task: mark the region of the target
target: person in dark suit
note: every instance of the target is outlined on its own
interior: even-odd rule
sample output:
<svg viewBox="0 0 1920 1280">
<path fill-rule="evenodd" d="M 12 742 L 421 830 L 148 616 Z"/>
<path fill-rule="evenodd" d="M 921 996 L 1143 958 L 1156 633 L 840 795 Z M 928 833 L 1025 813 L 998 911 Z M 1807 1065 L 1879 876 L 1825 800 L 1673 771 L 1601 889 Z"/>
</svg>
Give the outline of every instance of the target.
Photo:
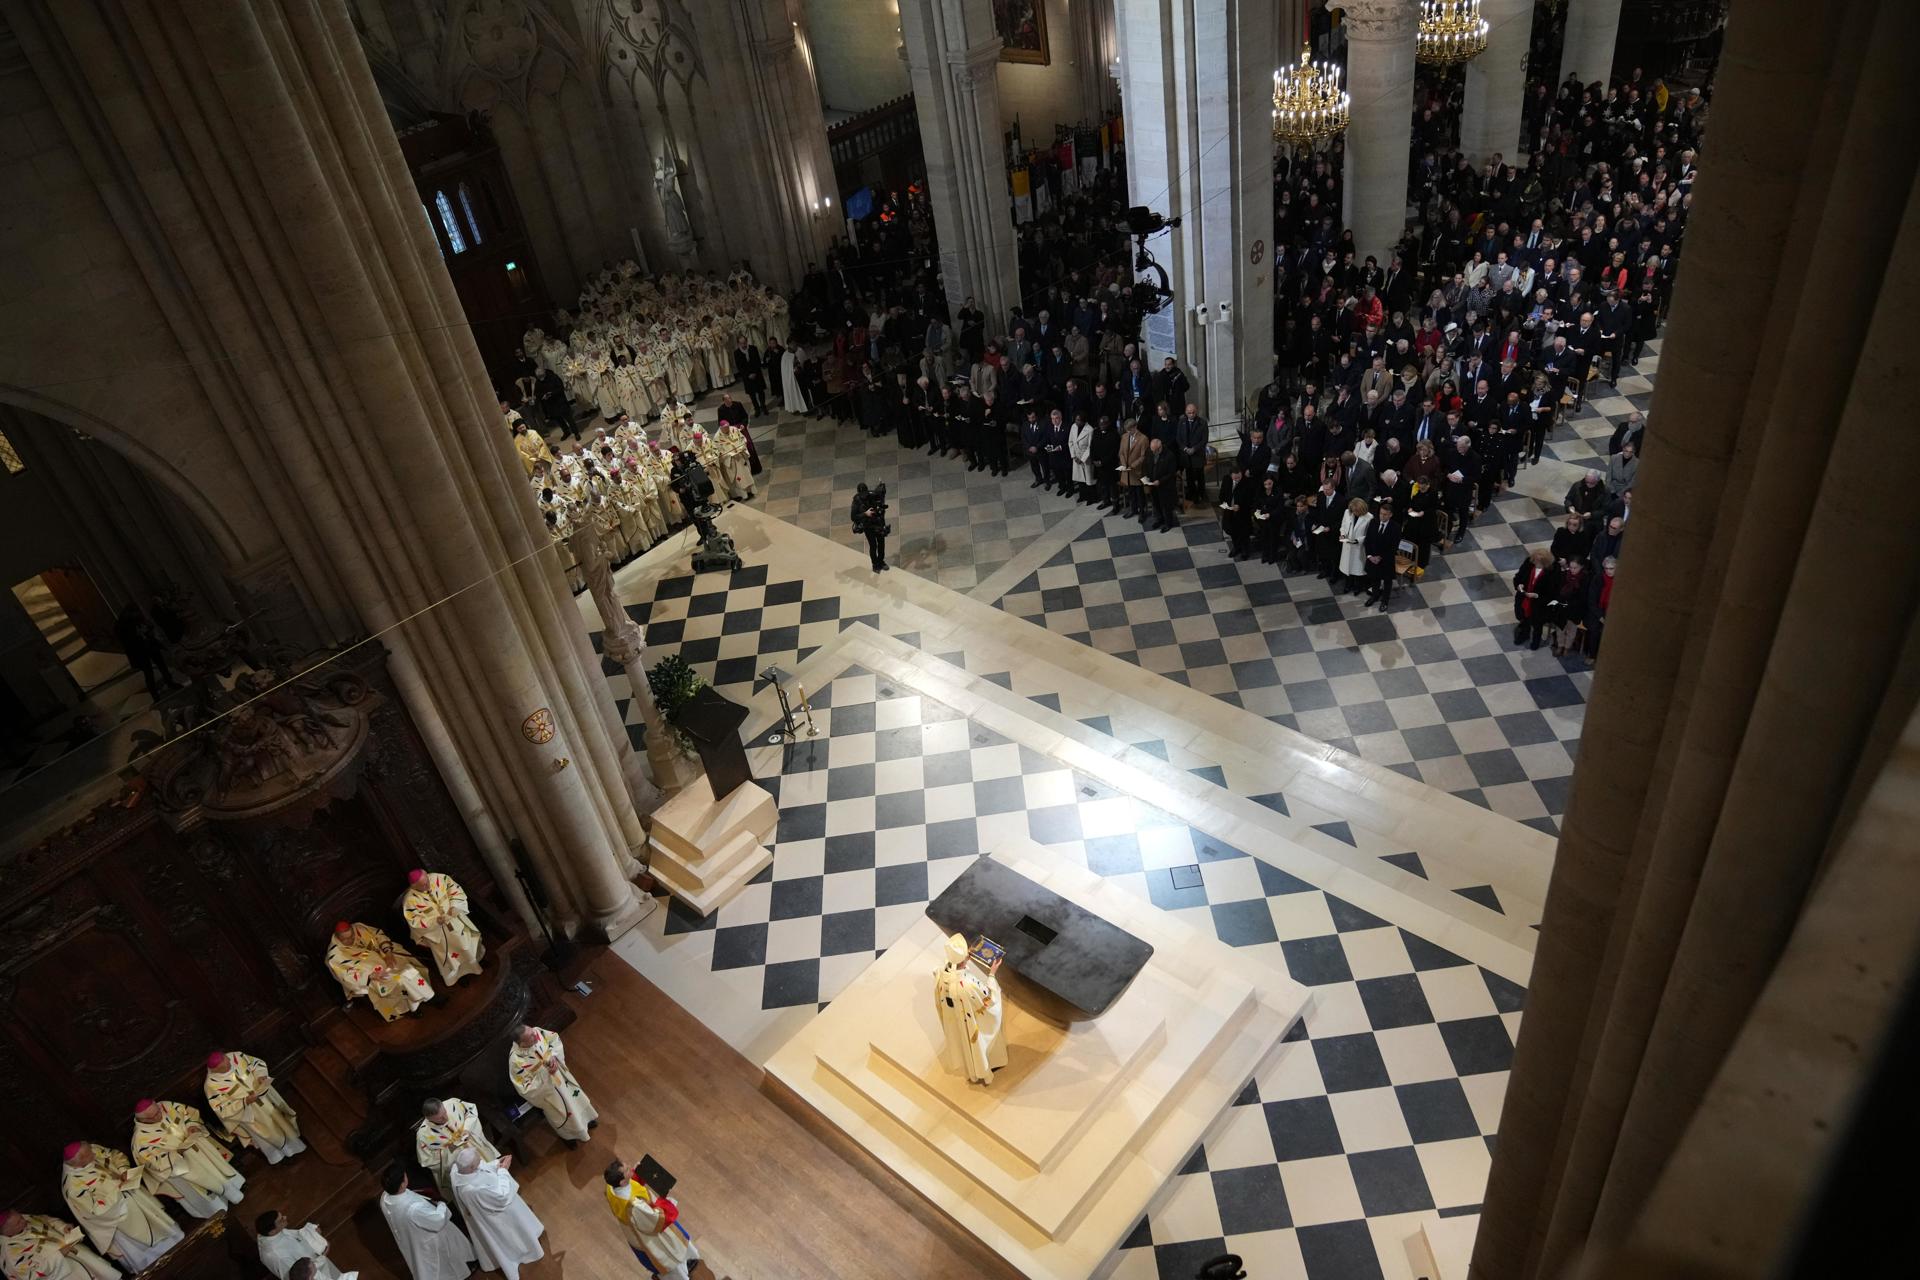
<svg viewBox="0 0 1920 1280">
<path fill-rule="evenodd" d="M 1342 497 L 1330 480 L 1322 484 L 1312 499 L 1310 532 L 1318 577 L 1333 581 L 1338 574 L 1339 530 L 1344 509 Z"/>
<path fill-rule="evenodd" d="M 1171 409 L 1186 404 L 1191 386 L 1190 380 L 1171 356 L 1163 361 L 1162 369 L 1154 375 L 1153 393 L 1158 402 Z"/>
<path fill-rule="evenodd" d="M 1048 426 L 1040 421 L 1038 406 L 1030 403 L 1026 406 L 1020 430 L 1021 447 L 1033 477 L 1030 488 L 1050 487 L 1050 475 L 1044 450 L 1047 440 Z"/>
<path fill-rule="evenodd" d="M 1444 463 L 1444 507 L 1451 521 L 1449 544 L 1456 543 L 1461 539 L 1474 514 L 1474 500 L 1483 462 L 1473 450 L 1470 437 L 1462 435 L 1454 439 L 1452 456 Z"/>
<path fill-rule="evenodd" d="M 732 364 L 753 407 L 754 416 L 764 416 L 768 411 L 766 401 L 766 381 L 763 357 L 758 347 L 743 338 L 737 342 L 732 355 Z"/>
<path fill-rule="evenodd" d="M 1367 530 L 1363 544 L 1364 559 L 1368 584 L 1366 604 L 1377 604 L 1383 613 L 1389 608 L 1394 581 L 1397 576 L 1397 556 L 1403 526 L 1391 497 L 1382 496 L 1375 505 L 1375 518 Z"/>
<path fill-rule="evenodd" d="M 1252 552 L 1253 515 L 1260 499 L 1255 483 L 1237 461 L 1220 485 L 1217 504 L 1219 517 L 1228 540 L 1230 558 L 1236 560 L 1246 559 Z"/>
<path fill-rule="evenodd" d="M 1158 436 L 1149 437 L 1145 474 L 1143 480 L 1150 494 L 1155 522 L 1155 531 L 1166 532 L 1176 527 L 1175 508 L 1180 470 L 1177 461 Z"/>
<path fill-rule="evenodd" d="M 1120 508 L 1118 467 L 1120 455 L 1120 434 L 1111 417 L 1103 414 L 1096 421 L 1089 449 L 1089 461 L 1093 476 L 1096 501 L 1103 510 L 1116 511 Z"/>
</svg>

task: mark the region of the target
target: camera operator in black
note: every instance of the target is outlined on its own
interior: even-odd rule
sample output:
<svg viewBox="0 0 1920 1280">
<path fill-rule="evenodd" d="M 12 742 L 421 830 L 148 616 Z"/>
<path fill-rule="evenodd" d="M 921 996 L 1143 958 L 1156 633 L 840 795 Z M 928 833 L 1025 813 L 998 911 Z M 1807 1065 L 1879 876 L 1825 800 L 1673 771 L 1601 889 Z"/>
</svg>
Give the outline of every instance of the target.
<svg viewBox="0 0 1920 1280">
<path fill-rule="evenodd" d="M 851 505 L 850 514 L 854 530 L 865 534 L 870 554 L 872 570 L 876 572 L 887 570 L 885 541 L 891 527 L 886 523 L 886 489 L 884 483 L 871 491 L 864 482 L 857 486 Z"/>
</svg>

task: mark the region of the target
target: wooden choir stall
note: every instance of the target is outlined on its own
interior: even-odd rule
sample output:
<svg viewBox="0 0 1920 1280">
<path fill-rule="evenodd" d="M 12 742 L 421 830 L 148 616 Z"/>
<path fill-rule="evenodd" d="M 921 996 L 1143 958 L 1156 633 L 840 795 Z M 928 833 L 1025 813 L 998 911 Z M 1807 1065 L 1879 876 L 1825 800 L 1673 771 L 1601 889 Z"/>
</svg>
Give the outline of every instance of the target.
<svg viewBox="0 0 1920 1280">
<path fill-rule="evenodd" d="M 507 1041 L 522 1020 L 559 1029 L 571 1020 L 540 952 L 494 882 L 387 675 L 383 651 L 369 644 L 285 684 L 266 670 L 206 683 L 195 722 L 139 764 L 142 775 L 63 830 L 0 854 L 0 1050 L 10 1065 L 0 1099 L 0 1206 L 68 1216 L 59 1188 L 63 1147 L 79 1139 L 126 1151 L 136 1098 L 160 1098 L 199 1107 L 217 1133 L 202 1087 L 209 1051 L 239 1050 L 263 1059 L 298 1119 L 309 1150 L 273 1165 L 229 1142 L 247 1182 L 243 1204 L 201 1222 L 172 1211 L 188 1236 L 145 1276 L 260 1276 L 251 1218 L 266 1206 L 332 1230 L 377 1195 L 377 1172 L 396 1157 L 410 1160 L 421 1099 L 444 1092 L 473 1100 L 504 1147 L 517 1133 L 506 1112 L 519 1101 L 506 1076 Z M 385 1022 L 363 997 L 348 1003 L 324 959 L 337 920 L 372 924 L 422 959 L 434 996 L 409 1015 Z M 448 987 L 428 950 L 413 941 L 399 906 L 415 867 L 452 876 L 465 890 L 486 951 L 479 971 Z"/>
</svg>

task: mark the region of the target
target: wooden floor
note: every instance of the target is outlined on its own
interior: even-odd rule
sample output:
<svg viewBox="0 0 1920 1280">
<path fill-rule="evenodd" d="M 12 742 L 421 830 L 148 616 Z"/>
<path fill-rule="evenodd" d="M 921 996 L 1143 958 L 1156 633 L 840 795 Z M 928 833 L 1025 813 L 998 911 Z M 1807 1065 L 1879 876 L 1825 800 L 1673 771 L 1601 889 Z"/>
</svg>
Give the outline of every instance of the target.
<svg viewBox="0 0 1920 1280">
<path fill-rule="evenodd" d="M 602 1116 L 591 1142 L 569 1151 L 544 1128 L 531 1142 L 536 1158 L 515 1170 L 527 1201 L 546 1226 L 546 1258 L 521 1271 L 526 1280 L 631 1280 L 642 1273 L 605 1206 L 601 1171 L 616 1154 L 632 1162 L 649 1152 L 679 1179 L 674 1195 L 713 1275 L 735 1280 L 1012 1280 L 1018 1273 L 953 1227 L 886 1172 L 797 1120 L 761 1090 L 761 1072 L 617 957 L 604 952 L 587 967 L 594 995 L 566 997 L 580 1018 L 564 1035 L 570 1063 Z M 358 1268 L 366 1279 L 407 1274 L 373 1200 L 334 1236 L 333 1258 L 340 1269 Z"/>
</svg>

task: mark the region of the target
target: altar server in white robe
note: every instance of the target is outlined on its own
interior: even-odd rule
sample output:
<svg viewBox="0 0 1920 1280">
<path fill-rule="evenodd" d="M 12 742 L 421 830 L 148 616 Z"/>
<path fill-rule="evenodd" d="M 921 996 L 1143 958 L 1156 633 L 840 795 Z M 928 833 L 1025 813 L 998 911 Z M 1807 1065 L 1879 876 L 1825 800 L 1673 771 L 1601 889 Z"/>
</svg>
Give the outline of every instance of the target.
<svg viewBox="0 0 1920 1280">
<path fill-rule="evenodd" d="M 616 1159 L 604 1170 L 608 1207 L 625 1231 L 629 1248 L 656 1280 L 689 1280 L 692 1268 L 702 1256 L 679 1218 L 678 1201 L 654 1194 L 624 1162 Z"/>
<path fill-rule="evenodd" d="M 185 1237 L 182 1228 L 169 1216 L 157 1198 L 143 1186 L 144 1174 L 120 1151 L 78 1141 L 65 1148 L 62 1169 L 62 1189 L 64 1199 L 95 1250 L 120 1263 L 128 1271 L 136 1274 L 154 1265 Z"/>
<path fill-rule="evenodd" d="M 997 980 L 991 970 L 983 974 L 970 958 L 967 940 L 957 932 L 947 939 L 945 965 L 935 973 L 934 994 L 937 1014 L 945 1035 L 941 1062 L 947 1069 L 962 1072 L 970 1082 L 991 1084 L 994 1070 L 1007 1066 L 1007 1051 L 1002 1032 L 1003 1005 Z"/>
<path fill-rule="evenodd" d="M 330 1243 L 313 1223 L 297 1228 L 290 1227 L 284 1211 L 272 1210 L 261 1215 L 256 1224 L 261 1261 L 278 1280 L 288 1280 L 295 1264 L 303 1259 L 312 1259 L 314 1280 L 356 1280 L 358 1271 L 342 1272 L 326 1257 Z"/>
<path fill-rule="evenodd" d="M 456 1159 L 452 1180 L 456 1201 L 472 1237 L 481 1269 L 502 1271 L 509 1280 L 518 1280 L 519 1266 L 539 1260 L 545 1254 L 539 1239 L 546 1229 L 523 1200 L 510 1173 L 511 1155 L 484 1161 L 472 1147 L 462 1149 Z"/>
<path fill-rule="evenodd" d="M 117 1269 L 86 1244 L 88 1238 L 81 1228 L 52 1215 L 24 1214 L 14 1210 L 0 1211 L 0 1265 L 6 1280 L 120 1280 Z"/>
<path fill-rule="evenodd" d="M 436 1099 L 429 1098 L 422 1105 L 423 1119 L 416 1131 L 416 1160 L 433 1174 L 444 1199 L 451 1199 L 451 1177 L 454 1159 L 461 1150 L 471 1148 L 487 1161 L 497 1159 L 500 1153 L 486 1137 L 477 1109 L 473 1105 L 458 1098 Z"/>
<path fill-rule="evenodd" d="M 564 1047 L 559 1035 L 539 1027 L 519 1026 L 509 1053 L 509 1075 L 518 1093 L 539 1108 L 558 1136 L 572 1145 L 589 1138 L 589 1130 L 598 1124 L 598 1113 L 566 1064 Z"/>
<path fill-rule="evenodd" d="M 147 1177 L 150 1190 L 177 1198 L 190 1215 L 208 1219 L 225 1206 L 238 1204 L 244 1195 L 244 1178 L 233 1166 L 228 1151 L 209 1134 L 197 1109 L 183 1104 L 143 1099 L 137 1104 L 130 1153 Z"/>
<path fill-rule="evenodd" d="M 403 1166 L 395 1162 L 384 1175 L 380 1207 L 413 1280 L 462 1280 L 471 1269 L 477 1256 L 466 1234 L 451 1222 L 452 1206 L 444 1202 L 436 1203 L 409 1188 Z"/>
<path fill-rule="evenodd" d="M 307 1148 L 298 1131 L 297 1115 L 276 1089 L 264 1060 L 238 1051 L 214 1051 L 208 1058 L 204 1089 L 211 1109 L 228 1136 L 261 1151 L 272 1165 Z"/>
<path fill-rule="evenodd" d="M 409 888 L 404 896 L 401 908 L 415 942 L 430 949 L 444 985 L 451 987 L 465 976 L 480 973 L 484 949 L 481 934 L 470 918 L 467 892 L 449 875 L 415 869 L 409 872 Z"/>
</svg>

